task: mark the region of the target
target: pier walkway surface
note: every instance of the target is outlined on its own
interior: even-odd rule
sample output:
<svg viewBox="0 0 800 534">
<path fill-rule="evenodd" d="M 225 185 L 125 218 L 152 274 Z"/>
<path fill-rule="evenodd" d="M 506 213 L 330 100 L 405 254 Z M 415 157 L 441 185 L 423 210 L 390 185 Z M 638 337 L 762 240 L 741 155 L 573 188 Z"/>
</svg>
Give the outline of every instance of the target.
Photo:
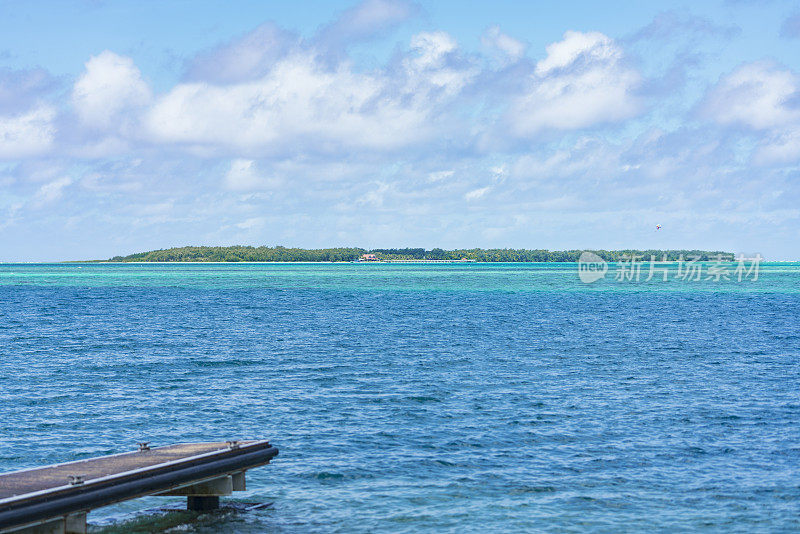
<svg viewBox="0 0 800 534">
<path fill-rule="evenodd" d="M 13 472 L 0 475 L 0 533 L 12 532 L 29 534 L 82 533 L 86 532 L 86 513 L 93 509 L 126 500 L 148 495 L 187 496 L 187 507 L 192 510 L 206 510 L 218 508 L 220 496 L 245 489 L 245 470 L 266 464 L 279 453 L 277 449 L 264 440 L 194 443 L 187 443 L 151 448 L 145 443 L 140 443 L 137 451 Z"/>
</svg>

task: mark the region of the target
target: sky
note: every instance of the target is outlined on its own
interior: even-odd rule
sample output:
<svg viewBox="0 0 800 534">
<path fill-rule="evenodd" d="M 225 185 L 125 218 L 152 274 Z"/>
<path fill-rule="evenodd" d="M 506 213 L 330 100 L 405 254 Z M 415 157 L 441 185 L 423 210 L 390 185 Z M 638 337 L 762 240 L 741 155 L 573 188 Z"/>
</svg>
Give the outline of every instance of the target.
<svg viewBox="0 0 800 534">
<path fill-rule="evenodd" d="M 779 1 L 629 2 L 564 1 L 560 2 L 364 0 L 360 2 L 177 1 L 0 1 L 0 261 L 51 261 L 108 258 L 140 251 L 188 245 L 278 245 L 311 248 L 350 246 L 373 248 L 706 249 L 761 255 L 770 260 L 800 260 L 800 3 Z"/>
</svg>

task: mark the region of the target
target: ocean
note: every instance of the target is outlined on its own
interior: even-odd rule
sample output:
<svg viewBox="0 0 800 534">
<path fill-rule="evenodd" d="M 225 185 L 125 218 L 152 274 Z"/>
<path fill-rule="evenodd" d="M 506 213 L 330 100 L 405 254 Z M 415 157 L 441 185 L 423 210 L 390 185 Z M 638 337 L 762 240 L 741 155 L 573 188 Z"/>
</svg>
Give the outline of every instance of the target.
<svg viewBox="0 0 800 534">
<path fill-rule="evenodd" d="M 599 532 L 644 531 L 775 532 L 800 531 L 800 263 L 765 263 L 739 281 L 732 269 L 717 281 L 707 270 L 700 278 L 656 277 L 616 280 L 611 273 L 591 284 L 580 281 L 577 264 L 4 264 L 0 265 L 0 472 L 132 450 L 140 440 L 155 446 L 179 442 L 266 438 L 281 450 L 271 465 L 248 472 L 248 492 L 234 494 L 227 502 L 272 503 L 271 507 L 199 516 L 160 509 L 182 506 L 184 499 L 149 497 L 90 513 L 91 532 Z"/>
</svg>

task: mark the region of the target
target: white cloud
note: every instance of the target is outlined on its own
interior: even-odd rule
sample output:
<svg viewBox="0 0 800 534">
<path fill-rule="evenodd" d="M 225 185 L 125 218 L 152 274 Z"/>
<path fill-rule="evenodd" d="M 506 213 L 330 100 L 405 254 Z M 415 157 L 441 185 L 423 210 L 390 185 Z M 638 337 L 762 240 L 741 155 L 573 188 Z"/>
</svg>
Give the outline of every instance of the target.
<svg viewBox="0 0 800 534">
<path fill-rule="evenodd" d="M 762 142 L 756 150 L 754 154 L 754 163 L 761 165 L 790 162 L 800 159 L 800 127 L 795 126 L 793 127 L 784 129 L 769 139 Z"/>
<path fill-rule="evenodd" d="M 35 106 L 56 87 L 56 81 L 48 72 L 40 68 L 33 69 L 15 70 L 0 67 L 0 115 L 10 115 L 17 114 L 23 109 L 30 109 Z"/>
<path fill-rule="evenodd" d="M 44 105 L 17 116 L 0 116 L 0 158 L 9 159 L 26 157 L 36 155 L 46 151 L 52 147 L 56 130 L 53 122 L 56 114 L 55 109 L 49 106 Z"/>
<path fill-rule="evenodd" d="M 65 188 L 73 183 L 72 179 L 68 177 L 62 177 L 46 184 L 40 187 L 34 197 L 33 201 L 34 205 L 40 206 L 51 203 L 61 197 Z"/>
<path fill-rule="evenodd" d="M 151 91 L 148 85 L 142 78 L 141 73 L 130 58 L 118 55 L 109 51 L 105 51 L 100 54 L 92 57 L 85 63 L 85 72 L 75 84 L 72 93 L 72 102 L 79 118 L 87 125 L 103 129 L 115 126 L 120 119 L 121 112 L 146 105 L 151 100 Z"/>
<path fill-rule="evenodd" d="M 583 58 L 588 62 L 615 62 L 621 58 L 621 51 L 610 38 L 599 32 L 591 32 L 585 33 L 574 31 L 566 31 L 562 40 L 551 44 L 546 47 L 547 57 L 536 64 L 536 73 L 541 76 L 545 75 L 557 69 L 562 69 L 573 65 L 578 59 Z"/>
<path fill-rule="evenodd" d="M 417 102 L 408 102 L 399 97 L 386 94 L 390 87 L 387 80 L 377 75 L 357 73 L 344 63 L 332 71 L 319 65 L 311 55 L 304 54 L 287 58 L 277 63 L 268 75 L 256 81 L 224 86 L 213 86 L 202 83 L 180 84 L 158 100 L 145 117 L 146 130 L 156 141 L 225 147 L 249 154 L 275 153 L 283 150 L 300 151 L 304 150 L 329 151 L 344 148 L 390 149 L 421 141 L 426 137 L 428 108 Z"/>
<path fill-rule="evenodd" d="M 722 78 L 710 91 L 702 106 L 702 113 L 721 124 L 742 124 L 755 129 L 765 129 L 800 122 L 800 82 L 795 74 L 770 61 L 759 61 L 742 65 Z M 788 105 L 793 98 L 795 105 Z"/>
<path fill-rule="evenodd" d="M 587 33 L 569 31 L 564 34 L 564 39 L 547 47 L 548 56 L 536 64 L 536 72 L 526 93 L 516 98 L 512 105 L 508 119 L 516 135 L 531 135 L 547 129 L 572 130 L 630 118 L 640 110 L 641 104 L 635 92 L 641 80 L 640 74 L 624 63 L 622 51 L 611 39 L 597 32 Z"/>
<path fill-rule="evenodd" d="M 328 46 L 340 45 L 347 42 L 371 38 L 388 29 L 406 20 L 417 11 L 416 7 L 410 2 L 399 0 L 365 0 L 354 7 L 345 11 L 334 21 L 320 30 L 317 41 Z"/>
<path fill-rule="evenodd" d="M 428 174 L 428 182 L 439 182 L 448 179 L 454 175 L 454 170 L 448 170 L 446 171 L 442 171 L 432 172 Z"/>
<path fill-rule="evenodd" d="M 500 165 L 498 166 L 494 166 L 489 169 L 495 181 L 501 181 L 507 173 L 506 165 Z"/>
<path fill-rule="evenodd" d="M 267 221 L 266 217 L 254 217 L 245 220 L 241 222 L 235 224 L 236 227 L 243 230 L 249 230 L 256 229 L 264 227 Z"/>
<path fill-rule="evenodd" d="M 491 186 L 475 189 L 468 192 L 464 195 L 465 200 L 470 201 L 476 200 L 481 198 L 487 194 L 491 190 Z"/>
<path fill-rule="evenodd" d="M 433 99 L 444 97 L 451 98 L 455 96 L 478 74 L 478 70 L 470 65 L 457 61 L 458 44 L 454 38 L 445 32 L 440 31 L 434 32 L 423 32 L 412 36 L 410 44 L 412 54 L 403 60 L 403 64 L 407 85 L 403 88 L 407 95 L 419 102 L 429 102 Z"/>
<path fill-rule="evenodd" d="M 761 137 L 753 154 L 754 163 L 761 165 L 787 162 L 800 159 L 800 76 L 771 61 L 758 61 L 741 65 L 718 81 L 709 91 L 700 106 L 700 113 L 721 125 L 739 125 L 758 131 Z"/>
<path fill-rule="evenodd" d="M 219 83 L 237 83 L 260 78 L 270 71 L 276 62 L 298 48 L 299 38 L 271 23 L 265 23 L 242 36 L 212 50 L 198 54 L 189 64 L 188 77 L 193 80 L 211 81 Z"/>
<path fill-rule="evenodd" d="M 441 31 L 423 32 L 413 36 L 410 43 L 411 49 L 415 51 L 418 55 L 410 61 L 419 69 L 429 69 L 435 67 L 441 67 L 447 54 L 453 53 L 457 48 L 457 42 L 448 33 Z"/>
<path fill-rule="evenodd" d="M 553 151 L 547 151 L 537 154 L 524 154 L 515 161 L 510 172 L 512 177 L 524 180 L 533 184 L 543 180 L 556 180 L 563 183 L 564 178 L 574 179 L 588 173 L 594 176 L 600 176 L 612 174 L 622 167 L 619 158 L 619 148 L 609 144 L 598 142 L 590 138 L 584 137 L 574 142 L 571 146 L 563 147 Z"/>
<path fill-rule="evenodd" d="M 255 161 L 244 159 L 237 159 L 232 161 L 229 169 L 225 175 L 224 182 L 226 188 L 236 191 L 251 191 L 267 189 L 275 186 L 279 184 L 279 179 L 265 177 L 258 169 Z"/>
<path fill-rule="evenodd" d="M 383 182 L 378 182 L 376 188 L 365 193 L 356 199 L 356 204 L 377 207 L 382 207 L 387 195 L 390 191 L 392 187 L 388 184 Z"/>
<path fill-rule="evenodd" d="M 520 58 L 525 54 L 526 46 L 523 42 L 501 32 L 499 26 L 491 26 L 485 33 L 481 39 L 482 44 L 487 47 L 498 51 L 505 55 L 511 62 Z"/>
</svg>

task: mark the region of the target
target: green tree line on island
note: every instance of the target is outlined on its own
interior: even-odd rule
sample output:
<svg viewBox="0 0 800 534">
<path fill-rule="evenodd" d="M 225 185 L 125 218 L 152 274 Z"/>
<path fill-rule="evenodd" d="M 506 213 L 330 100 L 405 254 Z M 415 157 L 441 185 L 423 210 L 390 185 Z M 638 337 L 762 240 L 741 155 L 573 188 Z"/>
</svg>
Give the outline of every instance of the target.
<svg viewBox="0 0 800 534">
<path fill-rule="evenodd" d="M 543 249 L 464 249 L 446 250 L 439 248 L 427 250 L 423 248 L 397 248 L 377 249 L 349 248 L 305 249 L 279 246 L 272 247 L 234 246 L 219 247 L 209 246 L 185 246 L 139 253 L 111 258 L 110 262 L 343 262 L 359 260 L 364 254 L 374 254 L 378 260 L 467 260 L 481 262 L 577 262 L 583 250 L 552 251 Z M 640 260 L 649 261 L 652 255 L 657 261 L 664 260 L 675 261 L 681 258 L 688 260 L 697 258 L 703 261 L 712 261 L 718 259 L 733 260 L 733 253 L 718 251 L 684 250 L 591 250 L 606 261 L 620 261 L 629 260 L 633 254 Z"/>
</svg>

